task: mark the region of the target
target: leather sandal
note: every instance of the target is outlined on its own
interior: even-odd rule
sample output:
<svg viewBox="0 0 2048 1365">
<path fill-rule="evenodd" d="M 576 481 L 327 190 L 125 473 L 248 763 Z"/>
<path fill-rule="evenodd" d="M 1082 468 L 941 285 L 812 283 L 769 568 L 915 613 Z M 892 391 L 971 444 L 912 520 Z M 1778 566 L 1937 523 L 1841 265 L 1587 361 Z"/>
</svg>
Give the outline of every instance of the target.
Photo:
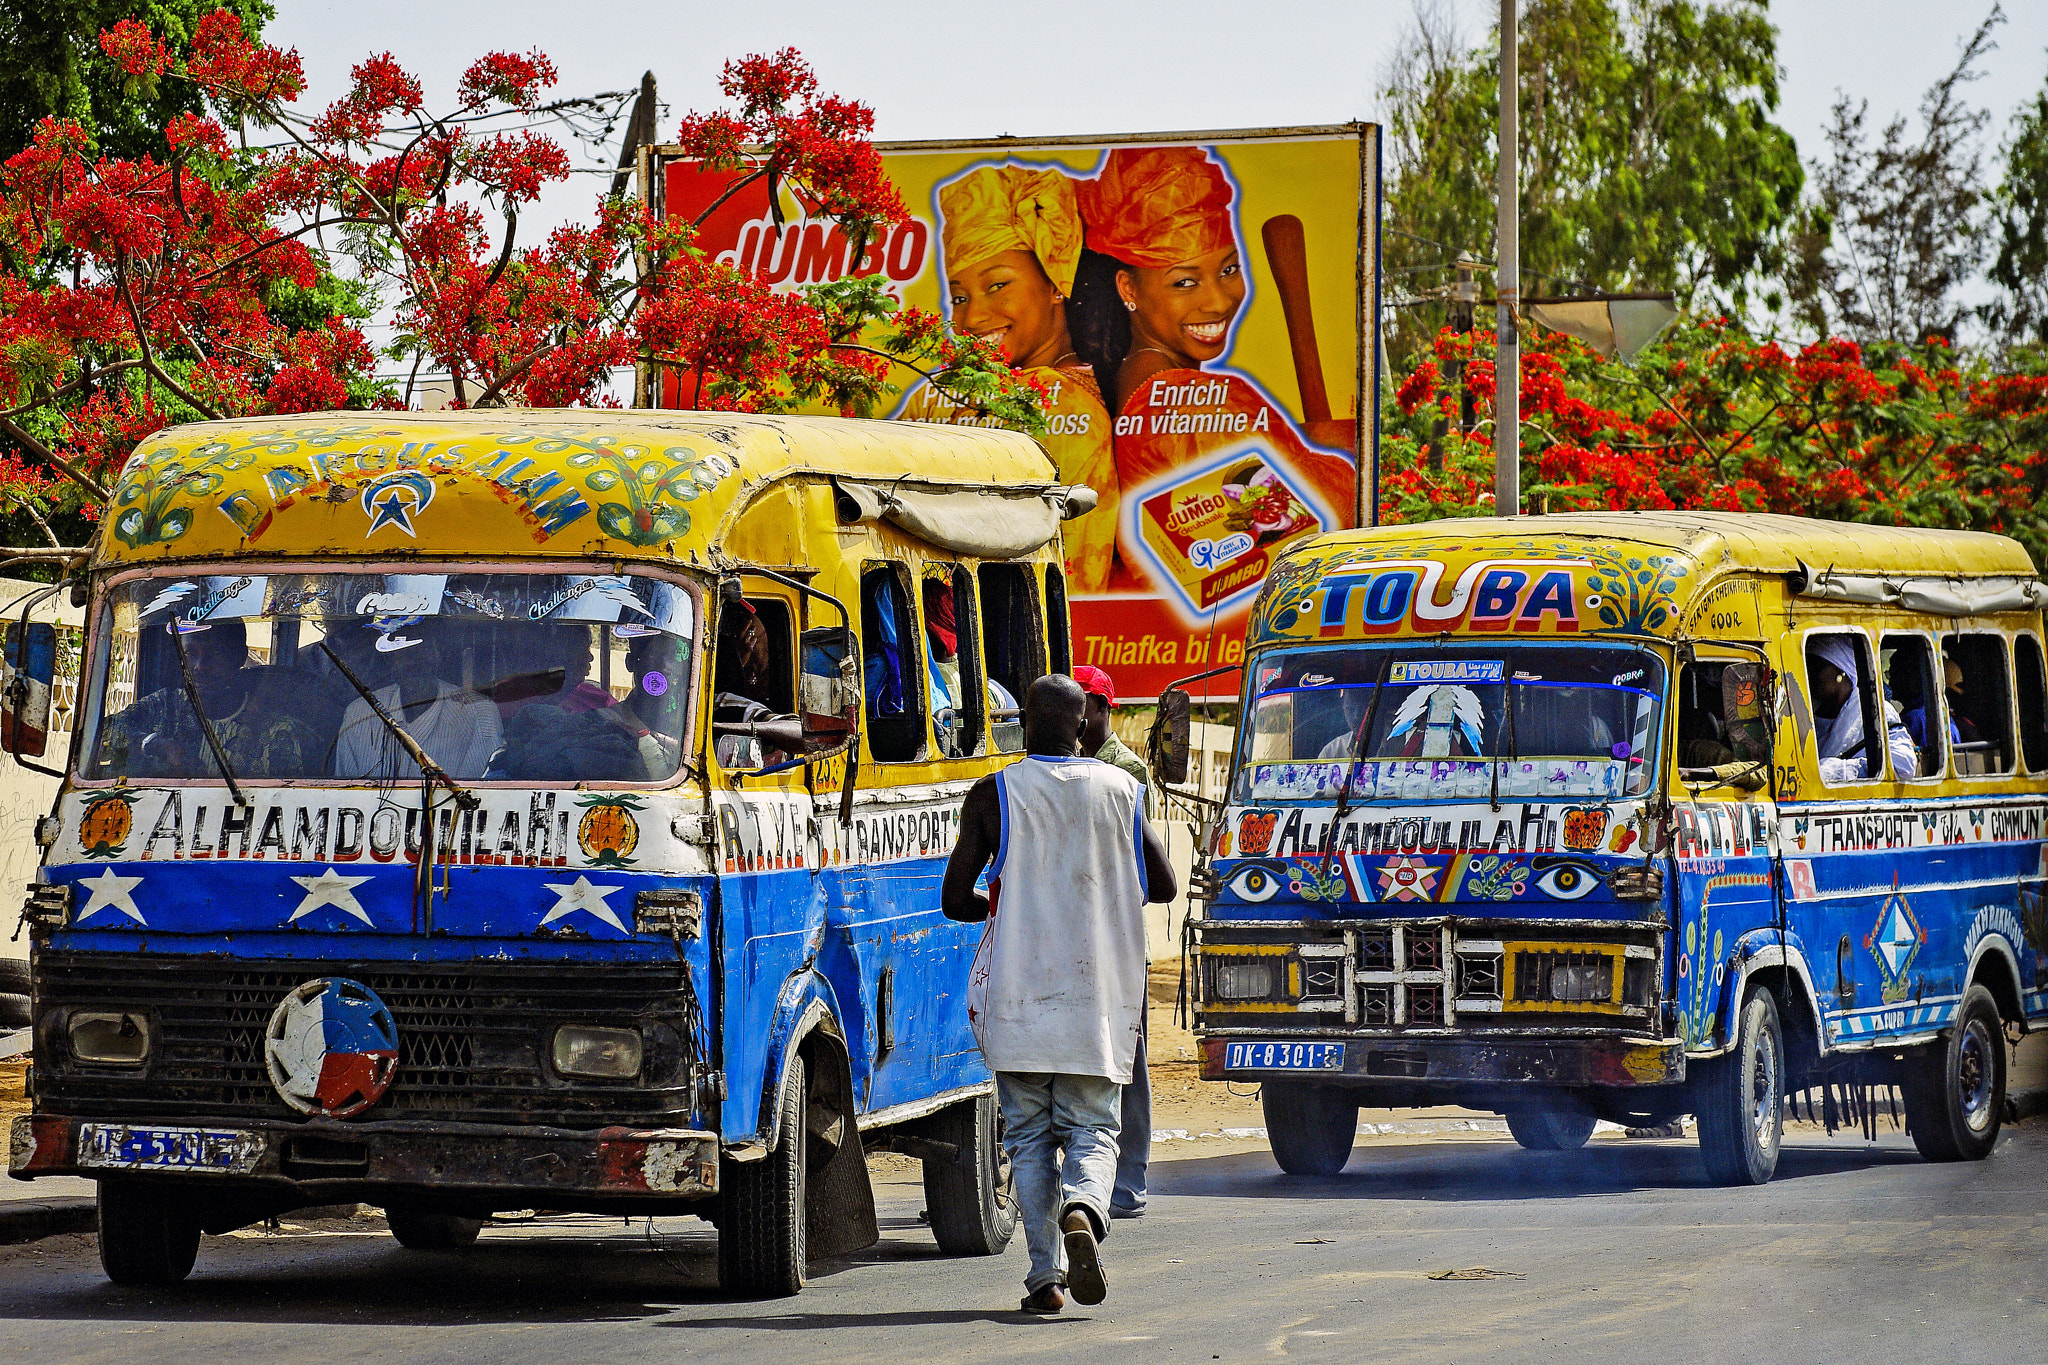
<svg viewBox="0 0 2048 1365">
<path fill-rule="evenodd" d="M 1068 1287 L 1077 1303 L 1085 1305 L 1100 1304 L 1106 1296 L 1106 1279 L 1103 1273 L 1093 1221 L 1084 1210 L 1076 1208 L 1069 1211 L 1062 1220 L 1063 1243 L 1066 1254 Z"/>
<path fill-rule="evenodd" d="M 1057 1283 L 1042 1286 L 1023 1299 L 1020 1304 L 1020 1311 L 1030 1314 L 1049 1315 L 1060 1313 L 1065 1305 L 1065 1296 Z"/>
</svg>

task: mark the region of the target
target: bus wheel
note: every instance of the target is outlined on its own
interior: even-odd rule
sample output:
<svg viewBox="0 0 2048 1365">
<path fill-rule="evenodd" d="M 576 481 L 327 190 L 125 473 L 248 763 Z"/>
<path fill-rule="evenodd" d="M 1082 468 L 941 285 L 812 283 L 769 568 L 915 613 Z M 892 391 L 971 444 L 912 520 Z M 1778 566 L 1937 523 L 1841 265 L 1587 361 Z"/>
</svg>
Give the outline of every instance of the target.
<svg viewBox="0 0 2048 1365">
<path fill-rule="evenodd" d="M 442 1213 L 415 1211 L 400 1206 L 385 1209 L 385 1216 L 390 1232 L 402 1247 L 416 1251 L 449 1250 L 467 1247 L 478 1239 L 483 1220 Z"/>
<path fill-rule="evenodd" d="M 1270 1149 L 1278 1165 L 1288 1174 L 1326 1176 L 1340 1173 L 1349 1159 L 1357 1132 L 1359 1104 L 1350 1093 L 1339 1089 L 1296 1082 L 1265 1082 L 1260 1090 Z"/>
<path fill-rule="evenodd" d="M 1593 1132 L 1597 1121 L 1592 1114 L 1536 1108 L 1519 1108 L 1506 1111 L 1505 1118 L 1510 1133 L 1524 1149 L 1546 1151 L 1567 1151 L 1583 1147 Z"/>
<path fill-rule="evenodd" d="M 1902 1087 L 1909 1127 L 1916 1147 L 1930 1161 L 1977 1160 L 1990 1154 L 2002 1123 L 2007 1064 L 2002 1025 L 1993 996 L 1980 984 L 1971 986 L 1962 998 L 1948 1036 L 1909 1060 Z"/>
<path fill-rule="evenodd" d="M 802 1288 L 807 1267 L 806 1224 L 807 1137 L 805 1120 L 806 1072 L 804 1060 L 799 1056 L 791 1059 L 780 1101 L 779 1141 L 764 1158 L 750 1162 L 721 1159 L 721 1210 L 717 1221 L 720 1285 L 727 1294 L 742 1298 L 772 1298 L 792 1296 Z"/>
<path fill-rule="evenodd" d="M 1735 1046 L 1725 1056 L 1704 1063 L 1696 1097 L 1699 1141 L 1710 1179 L 1718 1185 L 1759 1185 L 1770 1181 L 1778 1161 L 1785 1109 L 1783 1036 L 1773 994 L 1761 987 L 1750 994 L 1739 1012 Z"/>
<path fill-rule="evenodd" d="M 1002 1147 L 1000 1107 L 991 1093 L 947 1107 L 932 1118 L 927 1131 L 934 1140 L 954 1145 L 961 1153 L 955 1161 L 923 1161 L 923 1179 L 930 1225 L 940 1250 L 952 1255 L 992 1255 L 1001 1253 L 1012 1238 L 1017 1218 L 1010 1164 Z"/>
<path fill-rule="evenodd" d="M 105 1275 L 116 1285 L 135 1287 L 164 1287 L 183 1281 L 193 1268 L 201 1234 L 198 1220 L 181 1194 L 142 1182 L 102 1180 L 98 1188 L 99 1254 Z"/>
</svg>

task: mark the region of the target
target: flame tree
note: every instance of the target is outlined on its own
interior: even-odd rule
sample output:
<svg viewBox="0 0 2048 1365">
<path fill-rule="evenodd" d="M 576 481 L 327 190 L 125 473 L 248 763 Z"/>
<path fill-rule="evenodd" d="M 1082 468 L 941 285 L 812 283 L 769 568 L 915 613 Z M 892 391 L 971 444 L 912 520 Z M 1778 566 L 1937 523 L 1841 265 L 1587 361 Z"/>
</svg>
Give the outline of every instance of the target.
<svg viewBox="0 0 2048 1365">
<path fill-rule="evenodd" d="M 637 200 L 614 196 L 535 243 L 520 239 L 519 214 L 571 170 L 565 150 L 544 131 L 556 71 L 543 53 L 488 53 L 466 69 L 447 105 L 431 108 L 421 82 L 385 53 L 356 65 L 347 93 L 317 113 L 296 107 L 306 85 L 298 55 L 251 38 L 230 9 L 203 17 L 182 57 L 139 21 L 121 20 L 99 38 L 139 94 L 184 81 L 202 97 L 163 128 L 166 155 L 104 156 L 78 121 L 49 116 L 0 171 L 0 511 L 56 545 L 55 523 L 99 514 L 109 483 L 139 439 L 173 421 L 405 403 L 410 384 L 379 381 L 378 368 L 448 374 L 459 406 L 604 404 L 609 374 L 646 356 L 697 372 L 696 406 L 751 412 L 821 406 L 865 416 L 909 370 L 935 379 L 1008 424 L 1038 430 L 1043 396 L 983 343 L 950 335 L 937 315 L 899 307 L 876 279 L 854 279 L 779 295 L 693 247 L 693 223 L 655 220 Z M 767 177 L 855 238 L 893 226 L 906 212 L 871 143 L 872 110 L 823 92 L 795 50 L 728 63 L 721 84 L 732 109 L 686 119 L 680 139 L 690 154 Z M 394 336 L 380 357 L 361 327 L 373 307 L 385 310 Z"/>
</svg>

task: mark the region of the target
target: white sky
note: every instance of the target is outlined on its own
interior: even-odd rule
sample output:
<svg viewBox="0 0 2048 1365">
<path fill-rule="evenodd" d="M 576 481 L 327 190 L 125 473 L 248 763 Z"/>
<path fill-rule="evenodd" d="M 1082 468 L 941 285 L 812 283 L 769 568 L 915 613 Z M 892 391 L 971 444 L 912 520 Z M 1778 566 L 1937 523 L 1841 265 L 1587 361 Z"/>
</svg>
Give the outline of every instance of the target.
<svg viewBox="0 0 2048 1365">
<path fill-rule="evenodd" d="M 349 65 L 384 48 L 427 82 L 430 104 L 445 108 L 460 70 L 483 50 L 541 48 L 561 69 L 560 94 L 632 88 L 652 68 L 670 112 L 660 130 L 668 137 L 683 112 L 717 106 L 716 75 L 726 58 L 796 45 L 817 68 L 825 88 L 871 104 L 883 139 L 1214 129 L 1377 119 L 1376 90 L 1384 62 L 1411 17 L 1410 0 L 1238 0 L 1042 0 L 998 5 L 979 0 L 783 0 L 779 3 L 520 0 L 278 0 L 269 40 L 299 49 L 312 86 L 301 108 L 322 104 L 344 91 Z M 1872 125 L 1915 109 L 1921 92 L 1953 64 L 1961 44 L 1990 7 L 1989 0 L 1793 0 L 1773 6 L 1785 76 L 1780 117 L 1807 160 L 1816 154 L 1838 90 L 1870 100 Z M 1971 100 L 1993 111 L 1992 147 L 2012 111 L 2048 80 L 2048 2 L 2015 0 Z M 522 231 L 585 212 L 604 182 L 579 175 L 522 222 Z M 1482 39 L 1499 12 L 1484 0 L 1445 0 L 1471 40 Z"/>
</svg>

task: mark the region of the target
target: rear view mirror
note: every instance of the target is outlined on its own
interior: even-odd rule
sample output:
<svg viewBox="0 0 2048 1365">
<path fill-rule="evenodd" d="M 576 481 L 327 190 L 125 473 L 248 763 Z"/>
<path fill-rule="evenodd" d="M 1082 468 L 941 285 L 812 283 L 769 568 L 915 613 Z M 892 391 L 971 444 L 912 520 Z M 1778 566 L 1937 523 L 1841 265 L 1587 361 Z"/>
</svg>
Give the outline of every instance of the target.
<svg viewBox="0 0 2048 1365">
<path fill-rule="evenodd" d="M 56 657 L 56 630 L 52 624 L 37 622 L 23 623 L 18 621 L 7 624 L 4 637 L 4 669 L 0 669 L 0 743 L 13 756 L 43 756 L 47 747 Z"/>
<path fill-rule="evenodd" d="M 846 625 L 812 627 L 802 632 L 799 707 L 805 741 L 813 749 L 832 747 L 844 742 L 856 728 L 862 697 L 853 634 Z"/>
<path fill-rule="evenodd" d="M 1189 694 L 1180 688 L 1169 688 L 1160 696 L 1156 716 L 1148 742 L 1148 761 L 1160 781 L 1175 785 L 1183 784 L 1188 780 L 1191 725 L 1191 702 Z"/>
<path fill-rule="evenodd" d="M 1737 761 L 1754 762 L 1768 760 L 1771 751 L 1770 700 L 1770 674 L 1761 663 L 1734 663 L 1725 666 L 1721 671 L 1722 713 L 1730 745 Z"/>
</svg>

